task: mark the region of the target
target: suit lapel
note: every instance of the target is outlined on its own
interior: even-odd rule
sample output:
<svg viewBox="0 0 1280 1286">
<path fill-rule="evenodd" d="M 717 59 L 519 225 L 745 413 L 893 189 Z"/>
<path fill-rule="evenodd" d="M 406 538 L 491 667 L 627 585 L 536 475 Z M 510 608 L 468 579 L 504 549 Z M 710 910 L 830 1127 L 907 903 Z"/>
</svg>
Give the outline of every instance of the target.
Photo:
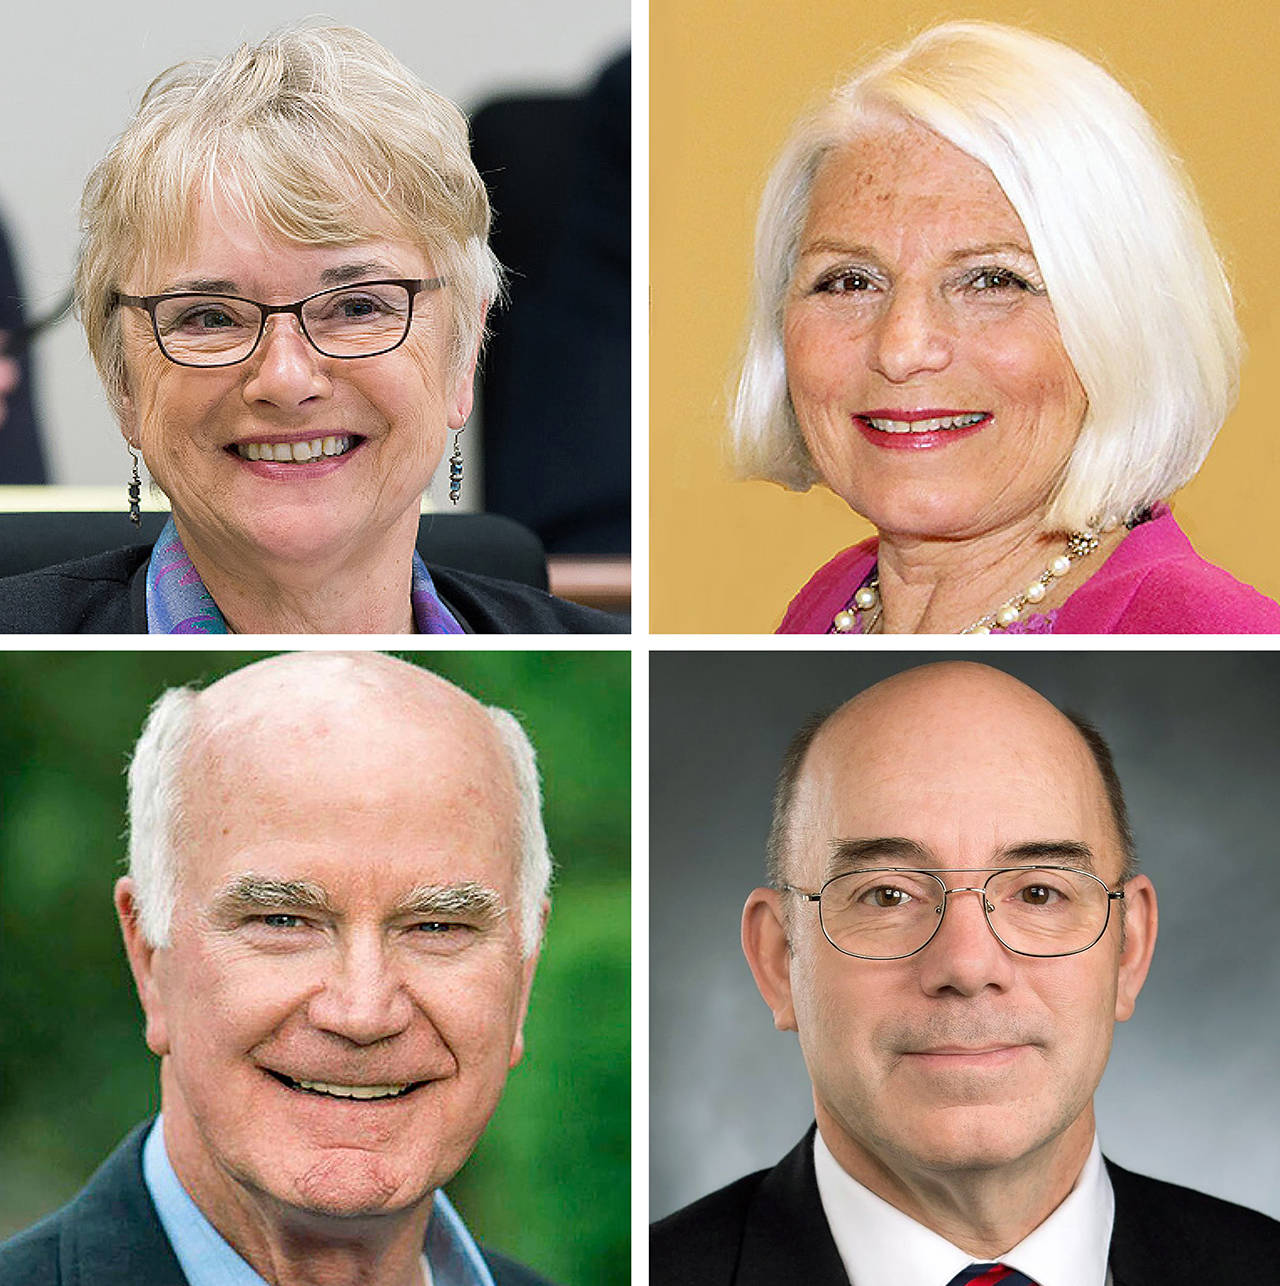
<svg viewBox="0 0 1280 1286">
<path fill-rule="evenodd" d="M 813 1160 L 813 1126 L 802 1141 L 764 1178 L 749 1208 L 734 1282 L 735 1286 L 777 1286 L 781 1282 L 802 1282 L 809 1286 L 848 1286 L 848 1279 L 828 1225 L 817 1186 Z"/>
<path fill-rule="evenodd" d="M 142 1148 L 150 1121 L 134 1130 L 108 1158 L 62 1215 L 59 1239 L 59 1272 L 63 1286 L 189 1286 L 160 1223 L 142 1175 Z"/>
</svg>

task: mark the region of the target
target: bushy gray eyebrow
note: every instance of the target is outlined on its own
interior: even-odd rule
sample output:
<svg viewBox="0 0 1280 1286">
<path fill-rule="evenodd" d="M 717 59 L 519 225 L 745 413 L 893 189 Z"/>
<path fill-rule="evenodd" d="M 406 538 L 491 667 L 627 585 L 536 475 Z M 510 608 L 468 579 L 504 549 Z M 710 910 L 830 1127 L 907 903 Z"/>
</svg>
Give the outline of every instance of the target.
<svg viewBox="0 0 1280 1286">
<path fill-rule="evenodd" d="M 393 914 L 396 918 L 409 916 L 430 919 L 445 916 L 460 916 L 478 920 L 497 919 L 507 913 L 501 896 L 496 890 L 474 881 L 464 881 L 459 883 L 420 885 L 399 901 Z"/>
<path fill-rule="evenodd" d="M 211 911 L 216 918 L 228 918 L 247 911 L 309 911 L 330 915 L 337 913 L 333 900 L 321 884 L 308 880 L 284 880 L 248 873 L 234 878 L 215 895 Z M 419 885 L 397 902 L 389 918 L 417 917 L 424 919 L 458 916 L 478 921 L 495 920 L 507 914 L 502 897 L 497 891 L 476 881 L 461 881 L 456 883 Z"/>
</svg>

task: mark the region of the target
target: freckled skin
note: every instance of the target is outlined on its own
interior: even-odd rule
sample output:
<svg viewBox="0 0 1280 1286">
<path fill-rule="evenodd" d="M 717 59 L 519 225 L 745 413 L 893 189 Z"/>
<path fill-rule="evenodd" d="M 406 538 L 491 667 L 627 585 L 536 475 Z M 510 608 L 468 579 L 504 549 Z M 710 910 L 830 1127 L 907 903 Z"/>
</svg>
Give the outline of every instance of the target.
<svg viewBox="0 0 1280 1286">
<path fill-rule="evenodd" d="M 1025 230 L 993 176 L 982 164 L 920 126 L 887 122 L 829 156 L 818 172 L 783 323 L 790 396 L 814 462 L 829 488 L 889 537 L 958 540 L 1039 527 L 1079 432 L 1086 407 L 1085 394 L 1067 356 Z M 870 409 L 941 409 L 989 412 L 994 418 L 981 432 L 933 450 L 885 450 L 865 441 L 851 418 Z M 843 267 L 868 274 L 869 289 L 825 294 L 814 289 L 821 278 Z M 982 267 L 1012 271 L 1034 288 L 976 286 L 965 274 Z M 1000 251 L 959 259 L 959 252 L 995 246 Z"/>
</svg>

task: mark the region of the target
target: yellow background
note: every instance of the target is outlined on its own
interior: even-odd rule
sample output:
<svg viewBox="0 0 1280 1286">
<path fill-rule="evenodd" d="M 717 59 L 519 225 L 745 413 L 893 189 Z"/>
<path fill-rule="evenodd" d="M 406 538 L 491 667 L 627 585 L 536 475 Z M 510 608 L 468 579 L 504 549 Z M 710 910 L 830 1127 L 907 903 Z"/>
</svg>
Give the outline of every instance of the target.
<svg viewBox="0 0 1280 1286">
<path fill-rule="evenodd" d="M 1022 25 L 1070 44 L 1108 69 L 1140 100 L 1186 163 L 1235 288 L 1238 312 L 1248 344 L 1239 402 L 1199 475 L 1173 502 L 1177 518 L 1203 556 L 1275 598 L 1280 598 L 1280 171 L 1280 16 L 1268 3 L 1206 5 L 1190 0 L 1039 4 L 980 2 L 961 8 L 904 0 L 715 0 L 651 0 L 651 629 L 656 632 L 769 632 L 792 595 L 828 557 L 872 532 L 871 527 L 823 488 L 797 495 L 771 484 L 732 480 L 724 425 L 747 305 L 755 211 L 765 176 L 794 119 L 873 51 L 899 45 L 916 32 L 947 18 L 981 18 Z"/>
</svg>

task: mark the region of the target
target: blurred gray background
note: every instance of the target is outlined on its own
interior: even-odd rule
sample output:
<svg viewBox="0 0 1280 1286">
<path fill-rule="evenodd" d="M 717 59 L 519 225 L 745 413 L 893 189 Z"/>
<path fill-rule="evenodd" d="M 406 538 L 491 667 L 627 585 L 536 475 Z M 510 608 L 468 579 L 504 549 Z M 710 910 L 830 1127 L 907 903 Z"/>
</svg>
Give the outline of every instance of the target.
<svg viewBox="0 0 1280 1286">
<path fill-rule="evenodd" d="M 129 120 L 146 85 L 164 68 L 187 57 L 221 57 L 246 40 L 257 40 L 279 25 L 318 12 L 368 31 L 425 81 L 469 110 L 497 92 L 582 88 L 608 59 L 629 43 L 630 21 L 628 0 L 469 0 L 465 3 L 425 4 L 412 0 L 315 0 L 224 0 L 212 5 L 179 5 L 170 0 L 128 0 L 116 5 L 89 0 L 51 0 L 7 7 L 0 49 L 0 202 L 27 302 L 27 318 L 38 318 L 56 303 L 70 283 L 78 240 L 77 210 L 84 179 Z M 77 321 L 69 317 L 39 341 L 34 353 L 36 406 L 42 420 L 49 481 L 68 484 L 118 484 L 123 495 L 128 462 Z"/>
<path fill-rule="evenodd" d="M 1275 1081 L 1280 1059 L 1280 866 L 1277 862 L 1276 794 L 1280 784 L 1280 655 L 1274 652 L 1079 652 L 982 658 L 1098 724 L 1112 747 L 1129 802 L 1141 863 L 1158 890 L 1161 922 L 1153 966 L 1133 1019 L 1117 1027 L 1113 1055 L 1097 1099 L 1100 1138 L 1107 1155 L 1128 1168 L 1227 1198 L 1280 1217 L 1280 1108 Z M 772 1165 L 796 1142 L 813 1118 L 809 1087 L 794 1033 L 776 1033 L 739 948 L 739 916 L 748 891 L 763 880 L 763 847 L 778 764 L 790 736 L 809 714 L 834 707 L 866 686 L 912 665 L 963 653 L 897 652 L 858 657 L 809 653 L 653 653 L 651 657 L 651 1018 L 650 1215 L 655 1219 L 752 1170 Z"/>
</svg>

